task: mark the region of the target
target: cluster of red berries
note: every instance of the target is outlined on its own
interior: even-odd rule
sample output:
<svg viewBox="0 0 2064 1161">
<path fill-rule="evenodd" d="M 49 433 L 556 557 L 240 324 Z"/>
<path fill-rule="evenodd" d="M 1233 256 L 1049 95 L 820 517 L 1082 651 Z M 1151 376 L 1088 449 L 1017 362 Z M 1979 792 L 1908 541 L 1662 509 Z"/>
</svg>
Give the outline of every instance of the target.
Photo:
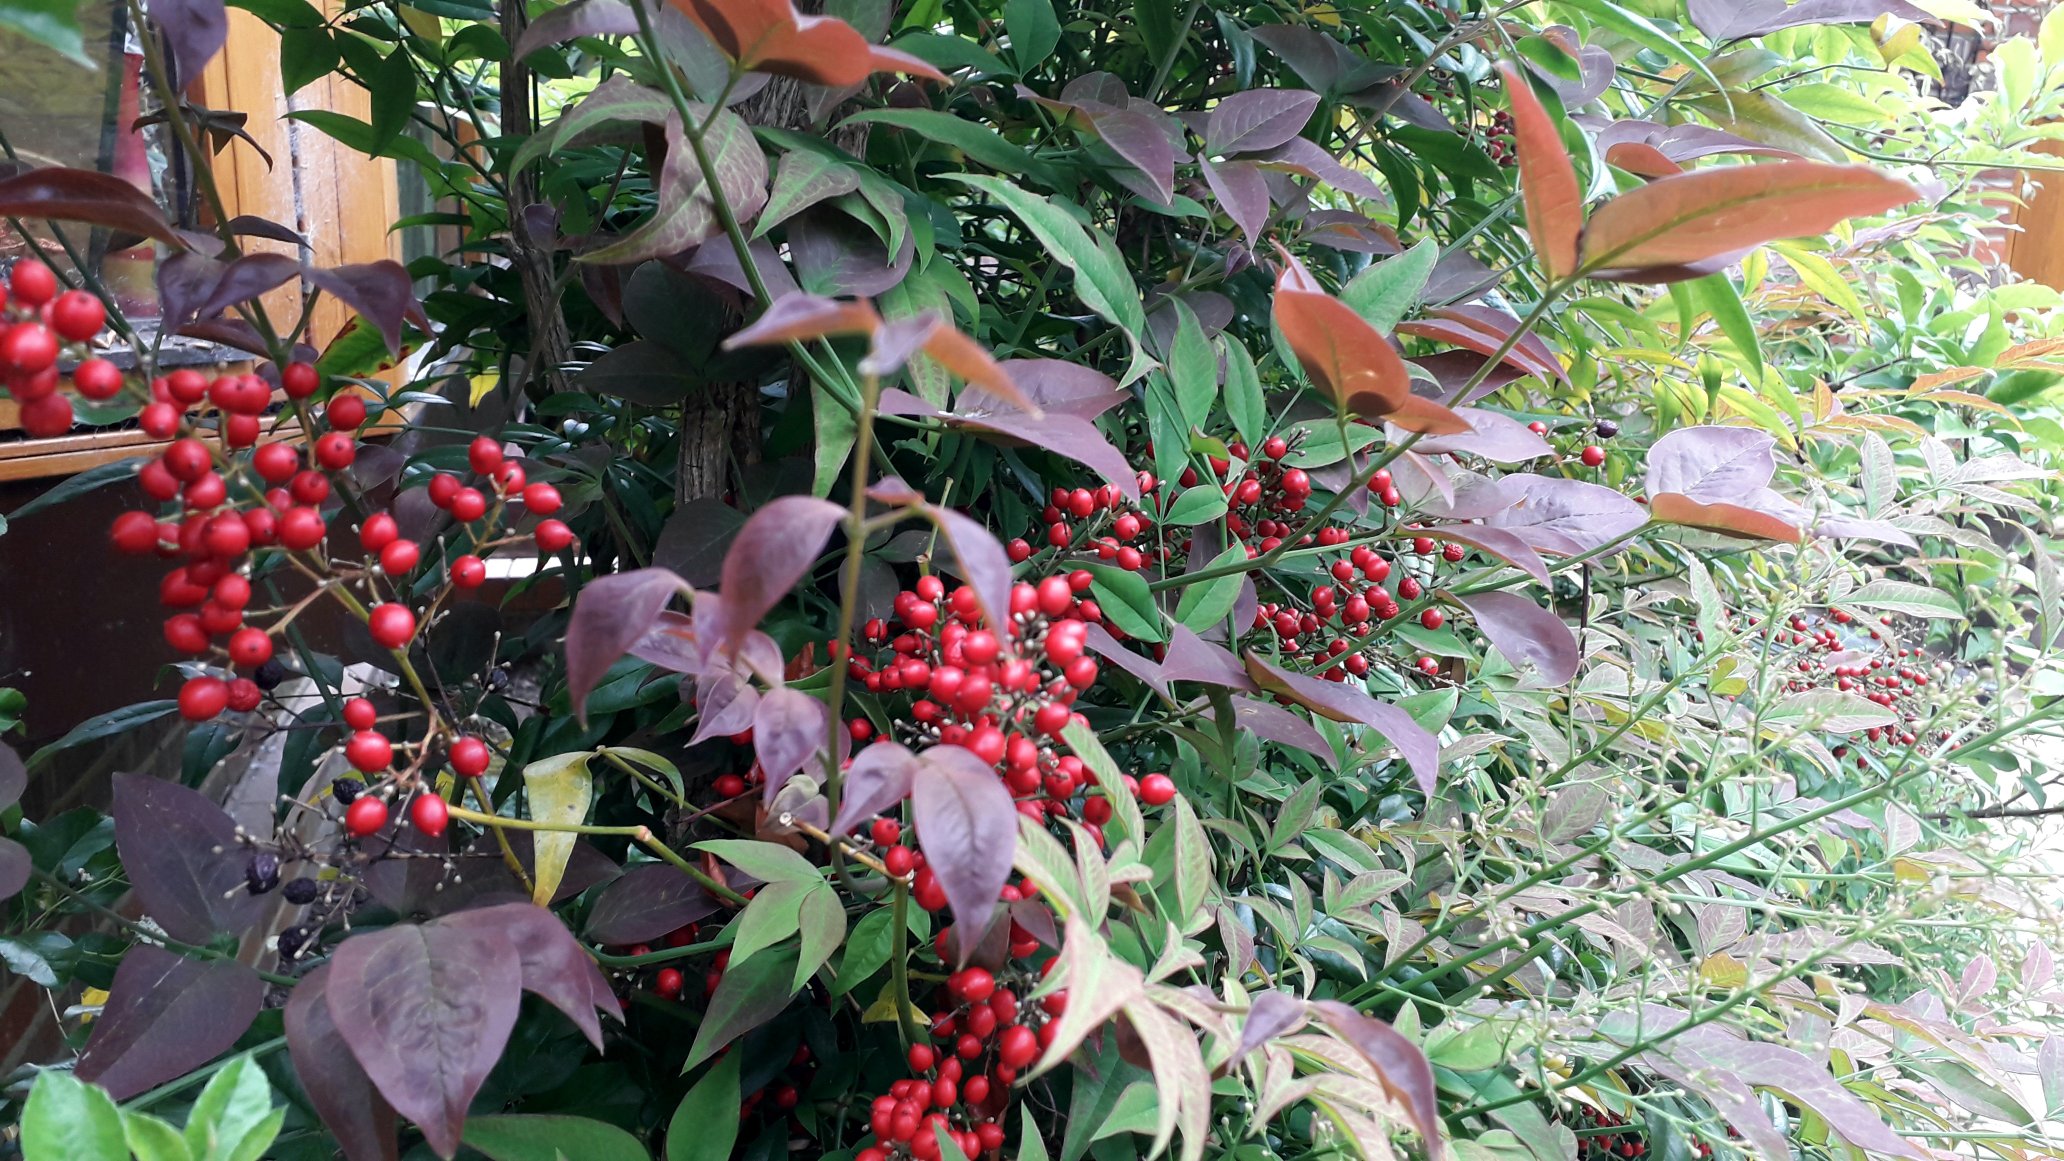
<svg viewBox="0 0 2064 1161">
<path fill-rule="evenodd" d="M 1166 563 L 1173 551 L 1172 545 L 1151 538 L 1157 523 L 1151 515 L 1129 502 L 1115 485 L 1106 484 L 1095 489 L 1054 487 L 1040 518 L 1046 529 L 1040 538 L 1045 547 L 1064 551 L 1076 546 L 1094 550 L 1100 558 L 1128 571 L 1140 571 L 1150 562 Z M 1012 563 L 1024 563 L 1037 551 L 1031 541 L 1018 537 L 1005 546 Z M 1151 495 L 1157 481 L 1151 472 L 1141 471 L 1136 478 L 1142 495 Z"/>
<path fill-rule="evenodd" d="M 1490 122 L 1484 131 L 1483 149 L 1494 163 L 1503 166 L 1514 163 L 1516 159 L 1516 131 L 1514 119 L 1508 111 L 1497 110 L 1490 113 Z"/>
<path fill-rule="evenodd" d="M 1885 633 L 1896 624 L 1892 615 L 1882 615 L 1875 626 L 1835 607 L 1823 615 L 1794 614 L 1775 633 L 1776 643 L 1799 652 L 1792 664 L 1797 673 L 1784 683 L 1787 694 L 1822 688 L 1856 694 L 1901 716 L 1904 725 L 1868 728 L 1849 737 L 1847 744 L 1832 747 L 1833 757 L 1848 760 L 1852 747 L 1871 749 L 1914 746 L 1918 740 L 1915 725 L 1939 709 L 1940 683 L 1953 676 L 1953 666 L 1945 659 L 1930 660 L 1924 648 L 1885 646 Z M 1868 757 L 1856 754 L 1857 769 L 1868 769 Z M 1950 731 L 1940 731 L 1938 740 L 1947 740 Z"/>
<path fill-rule="evenodd" d="M 73 388 L 84 398 L 97 401 L 111 399 L 122 391 L 124 376 L 111 360 L 93 355 L 86 344 L 101 331 L 107 317 L 100 299 L 82 290 L 62 291 L 56 274 L 41 261 L 25 258 L 14 265 L 4 288 L 0 288 L 0 380 L 19 405 L 20 425 L 31 437 L 46 438 L 63 434 L 72 428 L 76 415 L 70 398 L 60 392 L 60 359 L 69 344 L 77 360 L 71 372 Z"/>
<path fill-rule="evenodd" d="M 1645 1156 L 1649 1149 L 1645 1135 L 1629 1126 L 1624 1117 L 1584 1104 L 1577 1109 L 1585 1131 L 1577 1137 L 1580 1161 L 1621 1161 Z M 1709 1155 L 1711 1147 L 1707 1148 L 1701 1156 Z"/>
</svg>

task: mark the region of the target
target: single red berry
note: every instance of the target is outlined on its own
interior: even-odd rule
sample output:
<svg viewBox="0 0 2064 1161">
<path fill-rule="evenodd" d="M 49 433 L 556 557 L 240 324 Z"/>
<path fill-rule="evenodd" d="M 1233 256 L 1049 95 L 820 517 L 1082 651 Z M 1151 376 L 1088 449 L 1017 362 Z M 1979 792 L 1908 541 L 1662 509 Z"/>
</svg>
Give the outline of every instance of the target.
<svg viewBox="0 0 2064 1161">
<path fill-rule="evenodd" d="M 187 485 L 182 496 L 184 503 L 190 510 L 201 511 L 209 510 L 220 506 L 227 498 L 226 482 L 218 473 L 207 471 Z"/>
<path fill-rule="evenodd" d="M 111 399 L 121 392 L 124 381 L 120 369 L 108 359 L 96 357 L 82 361 L 73 371 L 73 385 L 80 395 L 96 401 Z"/>
<path fill-rule="evenodd" d="M 486 497 L 477 488 L 461 487 L 453 493 L 447 506 L 453 517 L 463 523 L 469 523 L 479 519 L 486 514 L 487 506 Z"/>
<path fill-rule="evenodd" d="M 97 297 L 83 290 L 71 290 L 60 295 L 53 304 L 50 313 L 50 323 L 65 339 L 76 342 L 88 340 L 98 333 L 104 324 L 106 316 L 105 306 Z"/>
<path fill-rule="evenodd" d="M 297 503 L 307 505 L 318 505 L 328 498 L 330 491 L 330 481 L 319 471 L 311 469 L 297 472 L 287 485 L 290 496 Z"/>
<path fill-rule="evenodd" d="M 256 709 L 263 700 L 263 690 L 252 680 L 240 677 L 227 682 L 227 706 L 230 710 L 238 712 L 249 712 Z"/>
<path fill-rule="evenodd" d="M 1423 627 L 1429 630 L 1437 630 L 1444 624 L 1445 614 L 1439 608 L 1427 608 L 1420 614 L 1420 621 Z"/>
<path fill-rule="evenodd" d="M 284 368 L 281 373 L 281 385 L 284 392 L 289 398 L 296 399 L 306 398 L 314 394 L 320 386 L 320 375 L 313 365 L 303 362 L 294 362 Z"/>
<path fill-rule="evenodd" d="M 747 787 L 743 778 L 735 774 L 725 774 L 716 779 L 713 788 L 715 792 L 720 798 L 727 799 L 738 797 L 746 792 Z"/>
<path fill-rule="evenodd" d="M 181 716 L 190 722 L 201 722 L 213 719 L 226 708 L 229 694 L 227 683 L 215 677 L 202 676 L 188 679 L 181 687 L 177 701 Z"/>
<path fill-rule="evenodd" d="M 314 448 L 315 461 L 324 468 L 334 472 L 350 466 L 356 459 L 356 439 L 349 432 L 333 431 L 317 439 Z"/>
<path fill-rule="evenodd" d="M 244 668 L 254 668 L 271 659 L 274 651 L 270 637 L 265 631 L 255 628 L 245 628 L 239 630 L 231 636 L 227 647 L 230 658 L 234 664 Z"/>
<path fill-rule="evenodd" d="M 168 439 L 176 433 L 180 417 L 179 409 L 169 402 L 153 402 L 143 408 L 138 417 L 139 426 L 144 433 L 154 439 Z"/>
<path fill-rule="evenodd" d="M 562 506 L 563 500 L 557 488 L 548 483 L 533 483 L 522 489 L 522 495 L 525 506 L 530 513 L 541 517 L 554 515 Z"/>
<path fill-rule="evenodd" d="M 23 258 L 13 266 L 10 278 L 10 288 L 15 299 L 25 306 L 42 307 L 58 295 L 59 285 L 55 274 L 49 266 L 39 260 Z"/>
<path fill-rule="evenodd" d="M 268 483 L 283 484 L 292 478 L 300 469 L 299 453 L 292 445 L 282 442 L 275 442 L 259 447 L 253 452 L 251 461 L 254 471 Z"/>
<path fill-rule="evenodd" d="M 885 851 L 883 857 L 884 866 L 891 876 L 901 878 L 910 874 L 915 865 L 915 854 L 910 848 L 903 846 L 892 846 Z"/>
<path fill-rule="evenodd" d="M 1036 1034 L 1032 1028 L 1019 1024 L 1004 1029 L 998 1041 L 997 1052 L 998 1062 L 1013 1069 L 1021 1069 L 1032 1063 L 1038 1056 L 1040 1051 Z"/>
<path fill-rule="evenodd" d="M 547 519 L 538 525 L 533 534 L 534 543 L 541 552 L 549 554 L 563 551 L 574 542 L 574 534 L 566 524 L 556 519 Z"/>
<path fill-rule="evenodd" d="M 158 544 L 157 522 L 147 513 L 139 511 L 127 511 L 118 516 L 111 526 L 110 538 L 117 551 L 132 555 L 145 555 L 155 551 Z"/>
<path fill-rule="evenodd" d="M 462 589 L 474 589 L 480 587 L 487 580 L 485 564 L 479 557 L 468 554 L 459 557 L 452 562 L 450 569 L 450 579 L 455 586 Z"/>
<path fill-rule="evenodd" d="M 1546 435 L 1549 429 L 1548 425 L 1544 422 L 1536 420 L 1531 422 L 1527 425 L 1530 431 L 1537 435 Z"/>
<path fill-rule="evenodd" d="M 506 496 L 519 495 L 525 488 L 526 474 L 521 465 L 512 460 L 505 460 L 492 471 L 491 478 L 497 493 Z"/>
<path fill-rule="evenodd" d="M 404 605 L 390 602 L 377 606 L 371 611 L 368 621 L 368 630 L 376 643 L 388 649 L 399 649 L 405 646 L 415 633 L 416 621 L 414 614 Z"/>
<path fill-rule="evenodd" d="M 1605 451 L 1597 445 L 1587 445 L 1580 453 L 1581 462 L 1588 467 L 1599 467 L 1605 460 Z"/>
<path fill-rule="evenodd" d="M 1177 794 L 1177 789 L 1173 780 L 1167 775 L 1160 772 L 1147 775 L 1140 779 L 1138 797 L 1141 802 L 1150 806 L 1163 806 L 1174 800 Z"/>
<path fill-rule="evenodd" d="M 674 999 L 680 996 L 685 982 L 683 974 L 676 968 L 664 968 L 657 973 L 655 979 L 655 991 L 661 998 Z"/>
<path fill-rule="evenodd" d="M 433 504 L 440 509 L 448 509 L 454 497 L 461 489 L 461 484 L 457 476 L 441 472 L 434 474 L 427 486 L 427 493 Z"/>
<path fill-rule="evenodd" d="M 277 534 L 280 544 L 289 549 L 300 551 L 312 548 L 322 542 L 326 530 L 320 513 L 312 507 L 297 506 L 288 508 L 279 517 Z"/>
<path fill-rule="evenodd" d="M 370 700 L 363 698 L 352 698 L 345 702 L 342 713 L 345 724 L 355 731 L 364 731 L 373 729 L 377 722 L 377 709 Z"/>
<path fill-rule="evenodd" d="M 436 837 L 444 833 L 449 821 L 448 805 L 443 798 L 434 793 L 421 792 L 414 797 L 410 805 L 410 819 L 415 828 L 427 836 Z"/>
<path fill-rule="evenodd" d="M 415 541 L 397 538 L 380 551 L 380 566 L 383 572 L 390 577 L 403 576 L 413 571 L 419 562 L 420 550 Z"/>
<path fill-rule="evenodd" d="M 491 475 L 504 459 L 501 443 L 492 437 L 481 435 L 471 442 L 468 449 L 468 465 L 477 473 L 483 476 Z"/>
<path fill-rule="evenodd" d="M 212 585 L 211 599 L 218 605 L 226 609 L 243 610 L 248 603 L 251 595 L 250 581 L 240 575 L 231 573 L 223 576 Z"/>
<path fill-rule="evenodd" d="M 464 777 L 477 777 L 486 771 L 490 763 L 491 751 L 487 744 L 478 737 L 466 736 L 458 739 L 451 745 L 450 764 L 455 772 Z"/>
<path fill-rule="evenodd" d="M 393 754 L 391 741 L 374 730 L 359 730 L 346 741 L 345 754 L 348 762 L 356 769 L 365 773 L 374 773 L 387 769 L 391 763 Z"/>
<path fill-rule="evenodd" d="M 164 639 L 169 646 L 179 653 L 190 656 L 197 656 L 207 651 L 210 637 L 198 617 L 192 614 L 178 614 L 165 620 L 162 629 Z"/>
<path fill-rule="evenodd" d="M 967 1001 L 976 1004 L 985 1003 L 995 991 L 995 981 L 991 972 L 981 967 L 968 967 L 949 979 L 948 986 Z"/>
<path fill-rule="evenodd" d="M 354 800 L 346 811 L 345 825 L 350 834 L 357 837 L 367 837 L 377 832 L 387 824 L 388 811 L 384 802 L 370 795 L 363 795 Z"/>
<path fill-rule="evenodd" d="M 364 398 L 356 393 L 341 393 L 332 397 L 325 411 L 325 420 L 332 429 L 339 432 L 355 430 L 366 421 L 368 409 Z"/>
<path fill-rule="evenodd" d="M 930 1071 L 936 1062 L 936 1052 L 930 1044 L 918 1043 L 910 1046 L 907 1056 L 908 1063 L 912 1071 L 920 1073 Z"/>
<path fill-rule="evenodd" d="M 172 401 L 189 406 L 200 402 L 207 396 L 208 380 L 196 370 L 184 368 L 174 371 L 165 377 L 166 391 Z"/>
<path fill-rule="evenodd" d="M 222 427 L 224 439 L 228 446 L 241 449 L 255 446 L 263 429 L 258 416 L 246 414 L 232 414 L 224 417 Z"/>
<path fill-rule="evenodd" d="M 196 438 L 188 437 L 172 442 L 161 454 L 161 459 L 174 478 L 183 482 L 191 482 L 210 470 L 212 461 L 206 445 Z"/>
<path fill-rule="evenodd" d="M 901 835 L 901 826 L 897 820 L 885 818 L 876 818 L 870 826 L 870 836 L 875 843 L 884 847 L 894 846 L 899 842 Z"/>
</svg>

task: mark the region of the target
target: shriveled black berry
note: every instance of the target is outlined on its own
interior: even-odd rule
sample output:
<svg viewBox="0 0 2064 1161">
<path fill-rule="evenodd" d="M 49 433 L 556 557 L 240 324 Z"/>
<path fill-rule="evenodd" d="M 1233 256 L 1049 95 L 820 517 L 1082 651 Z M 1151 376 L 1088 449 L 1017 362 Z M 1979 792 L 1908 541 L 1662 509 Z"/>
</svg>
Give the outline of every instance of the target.
<svg viewBox="0 0 2064 1161">
<path fill-rule="evenodd" d="M 365 790 L 364 783 L 355 778 L 338 778 L 332 782 L 332 794 L 340 804 L 349 805 Z"/>
<path fill-rule="evenodd" d="M 283 959 L 292 959 L 307 943 L 312 933 L 307 928 L 300 926 L 291 926 L 282 930 L 277 937 L 278 952 Z"/>
<path fill-rule="evenodd" d="M 260 851 L 253 854 L 245 869 L 248 893 L 258 895 L 271 890 L 279 884 L 281 865 L 277 854 L 270 851 Z"/>
<path fill-rule="evenodd" d="M 1594 426 L 1594 431 L 1599 438 L 1611 438 L 1617 435 L 1620 429 L 1619 425 L 1616 421 L 1609 419 L 1599 419 Z"/>
<path fill-rule="evenodd" d="M 298 906 L 306 905 L 315 901 L 320 893 L 320 888 L 316 880 L 304 877 L 289 881 L 282 887 L 282 895 L 287 903 Z"/>
<path fill-rule="evenodd" d="M 274 689 L 286 680 L 291 674 L 289 670 L 275 658 L 263 662 L 252 674 L 252 680 L 263 690 L 269 691 Z"/>
</svg>

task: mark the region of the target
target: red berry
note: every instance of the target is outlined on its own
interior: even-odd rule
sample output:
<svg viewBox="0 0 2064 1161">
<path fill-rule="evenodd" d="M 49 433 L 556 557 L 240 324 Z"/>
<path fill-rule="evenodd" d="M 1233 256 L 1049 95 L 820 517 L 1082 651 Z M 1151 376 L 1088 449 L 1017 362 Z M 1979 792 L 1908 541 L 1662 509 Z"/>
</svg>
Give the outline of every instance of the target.
<svg viewBox="0 0 2064 1161">
<path fill-rule="evenodd" d="M 1013 1069 L 1021 1069 L 1032 1063 L 1038 1056 L 1040 1051 L 1036 1034 L 1031 1028 L 1018 1024 L 1004 1029 L 998 1041 L 997 1058 L 999 1063 Z"/>
<path fill-rule="evenodd" d="M 207 471 L 186 486 L 183 493 L 183 500 L 188 508 L 196 511 L 212 509 L 222 504 L 227 496 L 226 483 L 220 475 L 212 471 Z"/>
<path fill-rule="evenodd" d="M 217 678 L 203 676 L 188 679 L 181 688 L 177 698 L 180 715 L 191 723 L 212 720 L 226 708 L 229 694 L 227 683 Z"/>
<path fill-rule="evenodd" d="M 416 621 L 414 614 L 405 606 L 395 603 L 386 603 L 375 607 L 371 612 L 368 621 L 368 630 L 376 643 L 387 649 L 399 649 L 406 645 L 415 633 Z"/>
<path fill-rule="evenodd" d="M 385 803 L 370 795 L 364 795 L 354 800 L 346 812 L 345 827 L 354 837 L 365 837 L 374 834 L 387 825 L 388 811 Z"/>
<path fill-rule="evenodd" d="M 311 507 L 297 506 L 289 508 L 280 515 L 277 532 L 279 541 L 284 547 L 298 551 L 312 548 L 323 540 L 326 530 L 320 513 Z"/>
<path fill-rule="evenodd" d="M 1177 789 L 1172 779 L 1167 774 L 1153 773 L 1140 779 L 1138 797 L 1141 802 L 1150 806 L 1161 806 L 1173 801 L 1177 793 Z"/>
<path fill-rule="evenodd" d="M 433 504 L 440 509 L 448 509 L 457 493 L 461 490 L 461 483 L 455 475 L 440 472 L 434 475 L 427 486 L 427 493 Z"/>
<path fill-rule="evenodd" d="M 675 999 L 681 994 L 685 981 L 683 975 L 677 968 L 663 968 L 655 975 L 655 992 L 664 999 Z"/>
<path fill-rule="evenodd" d="M 365 422 L 368 410 L 365 399 L 356 393 L 341 393 L 332 397 L 326 409 L 324 418 L 332 429 L 339 432 L 355 430 Z"/>
<path fill-rule="evenodd" d="M 91 293 L 81 290 L 70 290 L 57 297 L 50 311 L 50 324 L 66 339 L 72 341 L 86 341 L 99 332 L 105 322 L 106 311 L 102 302 Z"/>
<path fill-rule="evenodd" d="M 144 407 L 138 416 L 140 429 L 147 435 L 155 439 L 167 439 L 176 433 L 180 417 L 179 409 L 168 402 L 154 402 Z"/>
<path fill-rule="evenodd" d="M 165 620 L 162 630 L 166 643 L 179 653 L 191 656 L 197 656 L 207 651 L 209 640 L 209 635 L 197 616 L 190 614 L 178 614 Z"/>
<path fill-rule="evenodd" d="M 915 854 L 910 848 L 902 846 L 893 846 L 884 852 L 883 858 L 884 866 L 890 875 L 899 878 L 909 875 L 915 866 Z"/>
<path fill-rule="evenodd" d="M 58 293 L 58 280 L 49 266 L 39 260 L 24 259 L 17 262 L 11 270 L 10 288 L 14 297 L 24 306 L 39 307 L 49 303 Z"/>
<path fill-rule="evenodd" d="M 911 1045 L 906 1058 L 912 1071 L 921 1073 L 931 1070 L 936 1062 L 936 1051 L 928 1044 L 919 1043 Z"/>
<path fill-rule="evenodd" d="M 228 682 L 227 707 L 235 712 L 249 712 L 256 709 L 263 700 L 263 692 L 252 680 L 245 678 L 237 678 Z"/>
<path fill-rule="evenodd" d="M 81 362 L 73 371 L 73 385 L 80 395 L 93 400 L 108 400 L 120 393 L 124 382 L 121 370 L 106 358 L 94 357 Z"/>
<path fill-rule="evenodd" d="M 976 1004 L 985 1003 L 995 991 L 995 979 L 987 969 L 979 967 L 968 967 L 949 979 L 948 986 L 967 1001 Z"/>
<path fill-rule="evenodd" d="M 459 557 L 452 562 L 450 569 L 450 579 L 455 586 L 462 589 L 474 589 L 480 587 L 487 580 L 485 564 L 479 557 L 468 554 Z"/>
<path fill-rule="evenodd" d="M 357 770 L 367 773 L 373 773 L 386 769 L 391 763 L 393 754 L 391 742 L 387 738 L 373 730 L 359 730 L 346 741 L 345 754 L 348 762 Z"/>
<path fill-rule="evenodd" d="M 1580 456 L 1581 462 L 1588 467 L 1597 467 L 1601 465 L 1606 457 L 1603 449 L 1596 445 L 1588 445 L 1582 449 Z"/>
<path fill-rule="evenodd" d="M 713 788 L 716 794 L 721 798 L 728 799 L 737 797 L 745 793 L 747 788 L 743 778 L 735 774 L 725 774 L 716 779 Z"/>
<path fill-rule="evenodd" d="M 158 533 L 156 521 L 147 513 L 139 511 L 127 511 L 118 516 L 112 524 L 110 538 L 117 550 L 130 555 L 142 555 L 154 552 L 158 544 Z"/>
<path fill-rule="evenodd" d="M 540 523 L 534 531 L 533 536 L 534 543 L 541 552 L 549 554 L 562 551 L 574 543 L 574 534 L 566 524 L 556 519 L 549 519 Z"/>
<path fill-rule="evenodd" d="M 333 471 L 338 471 L 350 466 L 356 459 L 356 440 L 350 433 L 341 431 L 333 431 L 317 439 L 314 448 L 315 461 L 324 468 Z"/>
<path fill-rule="evenodd" d="M 463 523 L 469 523 L 479 519 L 486 513 L 487 507 L 486 497 L 479 490 L 468 487 L 461 487 L 451 495 L 448 507 L 453 517 Z"/>
<path fill-rule="evenodd" d="M 288 483 L 288 490 L 295 503 L 307 505 L 318 505 L 328 498 L 330 491 L 329 481 L 321 472 L 311 469 L 297 472 Z"/>
<path fill-rule="evenodd" d="M 183 482 L 191 482 L 210 470 L 212 461 L 207 448 L 199 439 L 188 437 L 173 442 L 161 454 L 160 458 L 174 478 Z"/>
<path fill-rule="evenodd" d="M 306 398 L 314 394 L 320 385 L 320 377 L 315 367 L 310 364 L 302 362 L 296 362 L 288 365 L 281 373 L 281 383 L 283 391 L 289 398 L 296 399 Z"/>
<path fill-rule="evenodd" d="M 490 762 L 491 752 L 487 744 L 480 738 L 469 736 L 459 738 L 453 743 L 450 753 L 450 763 L 454 771 L 464 777 L 477 777 L 486 771 Z"/>
<path fill-rule="evenodd" d="M 199 403 L 206 397 L 208 390 L 208 380 L 197 371 L 190 369 L 181 369 L 174 371 L 165 377 L 167 393 L 174 402 L 190 406 Z"/>
<path fill-rule="evenodd" d="M 901 835 L 900 823 L 893 819 L 877 818 L 870 826 L 870 837 L 877 844 L 884 847 L 894 846 L 899 842 Z"/>
<path fill-rule="evenodd" d="M 1421 611 L 1420 620 L 1423 627 L 1429 630 L 1437 630 L 1443 625 L 1445 618 L 1444 614 L 1440 609 L 1431 607 Z"/>
<path fill-rule="evenodd" d="M 397 539 L 388 544 L 380 553 L 380 565 L 383 572 L 390 577 L 405 575 L 414 570 L 420 559 L 420 549 L 413 540 Z"/>
<path fill-rule="evenodd" d="M 416 795 L 410 804 L 410 821 L 423 834 L 433 837 L 441 835 L 448 825 L 449 813 L 447 804 L 443 798 L 433 793 L 423 792 Z"/>
<path fill-rule="evenodd" d="M 231 636 L 227 646 L 229 655 L 233 663 L 244 668 L 253 668 L 271 659 L 274 651 L 270 637 L 265 631 L 255 628 L 245 628 L 239 630 Z"/>
<path fill-rule="evenodd" d="M 353 698 L 346 701 L 342 713 L 345 724 L 353 730 L 364 731 L 373 729 L 377 721 L 377 710 L 372 702 L 364 698 Z"/>
<path fill-rule="evenodd" d="M 524 488 L 522 493 L 524 505 L 529 512 L 538 516 L 549 516 L 557 512 L 563 505 L 563 500 L 558 490 L 550 483 L 533 483 Z"/>
<path fill-rule="evenodd" d="M 501 443 L 491 436 L 481 435 L 471 442 L 468 449 L 468 464 L 477 473 L 484 476 L 489 475 L 503 462 L 504 458 Z"/>
</svg>

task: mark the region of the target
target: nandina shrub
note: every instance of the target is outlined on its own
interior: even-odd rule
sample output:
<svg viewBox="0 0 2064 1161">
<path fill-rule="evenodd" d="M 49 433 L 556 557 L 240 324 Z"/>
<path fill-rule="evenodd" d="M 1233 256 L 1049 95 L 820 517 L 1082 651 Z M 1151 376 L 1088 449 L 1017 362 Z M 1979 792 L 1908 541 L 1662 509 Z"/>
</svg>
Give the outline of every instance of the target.
<svg viewBox="0 0 2064 1161">
<path fill-rule="evenodd" d="M 80 726 L 59 748 L 172 713 L 191 723 L 189 776 L 281 732 L 279 826 L 258 834 L 176 781 L 118 776 L 111 818 L 9 819 L 7 964 L 55 992 L 107 991 L 69 1066 L 41 1071 L 20 1109 L 28 1157 L 861 1157 L 1231 1156 L 1925 1156 L 1981 1141 L 2035 1155 L 2064 1070 L 2049 949 L 2055 883 L 2017 869 L 2023 840 L 1974 822 L 2048 813 L 2055 778 L 2025 741 L 2053 713 L 2059 582 L 2042 520 L 2054 500 L 2040 303 L 1921 282 L 1963 261 L 1981 220 L 1973 191 L 1913 166 L 1847 164 L 1859 104 L 1940 133 L 1925 102 L 1890 91 L 1919 50 L 1909 5 L 1553 5 L 1568 25 L 1409 3 L 1282 13 L 1200 2 L 1108 12 L 1036 1 L 802 14 L 783 0 L 698 0 L 662 10 L 589 0 L 539 13 L 363 7 L 335 16 L 267 0 L 292 77 L 329 62 L 371 90 L 371 121 L 310 119 L 367 150 L 406 155 L 465 209 L 462 246 L 431 260 L 319 270 L 255 244 L 280 228 L 239 219 L 197 236 L 113 178 L 47 169 L 0 181 L 0 212 L 158 238 L 168 325 L 250 350 L 251 375 L 123 374 L 92 354 L 108 329 L 153 364 L 130 322 L 38 261 L 14 266 L 0 360 L 32 433 L 126 410 L 163 449 L 73 485 L 133 489 L 112 548 L 164 562 L 165 642 L 184 659 L 171 698 Z M 2007 165 L 2059 101 L 2039 45 L 2010 41 L 1973 161 Z M 350 690 L 295 622 L 326 601 L 364 624 L 363 660 L 392 678 Z M 320 353 L 259 297 L 297 277 L 360 316 Z M 167 19 L 149 54 L 155 76 L 192 76 L 221 47 L 219 9 Z M 489 563 L 522 562 L 570 597 L 542 621 L 503 621 Z M 541 129 L 529 125 L 531 72 L 591 80 Z M 481 137 L 485 88 L 470 63 L 494 61 L 503 132 Z M 179 103 L 162 114 L 184 142 L 215 113 Z M 412 390 L 361 377 L 413 351 Z M 6 754 L 0 800 L 19 798 L 26 771 Z"/>
</svg>

